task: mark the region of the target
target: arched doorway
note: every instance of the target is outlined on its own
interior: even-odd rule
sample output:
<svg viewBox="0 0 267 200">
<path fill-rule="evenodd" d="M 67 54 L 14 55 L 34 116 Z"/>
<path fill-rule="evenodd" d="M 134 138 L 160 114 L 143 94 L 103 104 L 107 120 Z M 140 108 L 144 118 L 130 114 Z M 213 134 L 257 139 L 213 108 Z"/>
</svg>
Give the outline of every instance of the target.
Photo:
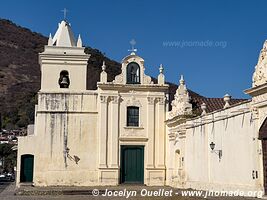
<svg viewBox="0 0 267 200">
<path fill-rule="evenodd" d="M 177 176 L 178 174 L 178 172 L 181 167 L 181 160 L 180 151 L 178 148 L 175 152 L 175 167 L 174 165 L 175 169 L 176 173 L 177 171 Z"/>
<path fill-rule="evenodd" d="M 33 180 L 33 172 L 34 160 L 34 156 L 29 154 L 26 154 L 21 156 L 21 161 L 20 178 L 20 182 L 32 182 Z"/>
<path fill-rule="evenodd" d="M 263 163 L 263 172 L 264 178 L 263 176 L 264 180 L 263 179 L 264 183 L 264 191 L 266 195 L 267 193 L 267 118 L 266 118 L 263 123 L 259 131 L 259 138 L 262 142 L 262 147 Z"/>
</svg>

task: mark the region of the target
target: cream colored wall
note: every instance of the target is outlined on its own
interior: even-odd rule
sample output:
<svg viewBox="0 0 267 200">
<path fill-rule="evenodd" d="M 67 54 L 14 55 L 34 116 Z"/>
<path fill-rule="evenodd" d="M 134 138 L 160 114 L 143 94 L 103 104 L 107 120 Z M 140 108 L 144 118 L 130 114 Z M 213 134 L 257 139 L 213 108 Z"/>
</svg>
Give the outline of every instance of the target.
<svg viewBox="0 0 267 200">
<path fill-rule="evenodd" d="M 145 74 L 144 60 L 133 52 L 122 60 L 122 73 L 116 76 L 114 81 L 107 83 L 105 66 L 102 66 L 101 80 L 96 91 L 86 91 L 87 69 L 87 63 L 90 55 L 85 54 L 80 36 L 76 45 L 69 25 L 66 21 L 62 21 L 54 38 L 50 37 L 43 53 L 39 53 L 39 61 L 41 68 L 41 89 L 38 95 L 38 104 L 36 108 L 34 135 L 19 138 L 18 145 L 18 178 L 20 173 L 20 156 L 24 154 L 34 154 L 34 176 L 33 181 L 36 186 L 61 185 L 119 185 L 120 159 L 120 145 L 143 145 L 145 150 L 144 173 L 144 183 L 148 185 L 165 185 L 165 145 L 166 141 L 165 126 L 166 110 L 168 110 L 168 85 L 164 83 L 163 66 L 160 67 L 160 79 L 159 84 L 154 84 L 149 76 Z M 126 85 L 126 67 L 131 61 L 140 64 L 140 84 L 132 85 Z M 126 127 L 126 116 L 127 106 L 140 106 L 140 127 Z M 58 81 L 61 70 L 68 70 L 70 82 L 69 88 L 60 88 Z M 78 163 L 73 162 L 74 155 L 80 159 Z M 19 185 L 19 178 L 17 184 Z"/>
<path fill-rule="evenodd" d="M 166 181 L 166 185 L 169 185 L 174 187 L 183 188 L 185 187 L 186 176 L 185 171 L 185 131 L 180 132 L 182 131 L 179 130 L 184 129 L 176 123 L 175 123 L 170 126 L 168 126 L 167 130 L 167 134 L 166 143 L 167 141 L 166 150 L 166 177 L 167 175 Z M 179 156 L 178 154 L 179 151 Z"/>
<path fill-rule="evenodd" d="M 39 61 L 41 68 L 41 91 L 51 91 L 60 89 L 58 82 L 60 76 L 60 72 L 66 69 L 69 73 L 70 84 L 69 87 L 70 90 L 86 90 L 87 63 L 90 56 L 84 53 L 84 48 L 72 47 L 45 46 L 45 51 L 39 54 Z"/>
<path fill-rule="evenodd" d="M 99 130 L 100 140 L 100 181 L 102 180 L 102 185 L 111 184 L 119 184 L 120 152 L 121 145 L 140 145 L 144 146 L 144 166 L 145 170 L 144 175 L 144 183 L 148 185 L 165 185 L 165 129 L 164 125 L 166 108 L 167 104 L 165 100 L 166 98 L 166 91 L 164 87 L 160 89 L 162 92 L 150 92 L 151 88 L 148 86 L 144 89 L 140 91 L 133 91 L 130 85 L 127 90 L 123 89 L 106 88 L 106 85 L 99 85 L 99 111 L 100 109 L 99 117 L 101 125 Z M 126 127 L 127 106 L 138 106 L 140 118 L 139 121 L 139 127 Z M 106 176 L 102 171 L 105 173 L 109 172 Z"/>
<path fill-rule="evenodd" d="M 212 113 L 192 120 L 188 119 L 186 123 L 186 139 L 177 139 L 176 143 L 169 141 L 169 147 L 171 154 L 169 158 L 168 167 L 169 180 L 171 180 L 170 174 L 172 174 L 171 169 L 175 160 L 174 153 L 176 149 L 182 149 L 185 153 L 185 158 L 186 188 L 190 188 L 204 190 L 214 190 L 219 191 L 228 190 L 253 191 L 263 189 L 262 169 L 261 162 L 262 157 L 260 149 L 261 147 L 258 137 L 258 119 L 254 118 L 251 109 L 251 101 L 240 105 Z M 210 145 L 214 141 L 216 150 L 222 150 L 222 157 L 220 161 L 217 154 L 211 152 Z M 253 179 L 252 174 L 253 170 L 258 172 L 258 178 Z M 169 184 L 175 186 L 175 180 Z M 184 141 L 186 145 L 183 147 Z"/>
<path fill-rule="evenodd" d="M 95 92 L 79 93 L 39 93 L 39 103 L 35 122 L 37 127 L 35 136 L 19 137 L 19 148 L 18 154 L 19 158 L 23 154 L 34 154 L 34 179 L 33 181 L 36 186 L 59 185 L 96 185 L 98 182 L 98 168 L 97 164 L 98 160 L 98 154 L 97 115 L 97 96 Z M 80 159 L 77 165 L 73 159 L 75 155 Z M 65 148 L 69 148 L 69 157 L 66 153 Z M 18 176 L 20 172 L 20 163 L 18 163 Z"/>
</svg>

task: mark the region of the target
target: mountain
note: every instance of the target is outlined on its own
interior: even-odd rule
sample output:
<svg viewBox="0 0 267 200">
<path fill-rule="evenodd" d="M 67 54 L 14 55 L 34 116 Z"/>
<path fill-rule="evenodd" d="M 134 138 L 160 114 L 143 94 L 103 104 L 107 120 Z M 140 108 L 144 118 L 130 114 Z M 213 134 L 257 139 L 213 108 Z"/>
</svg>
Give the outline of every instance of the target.
<svg viewBox="0 0 267 200">
<path fill-rule="evenodd" d="M 8 20 L 0 19 L 0 99 L 0 112 L 2 116 L 2 123 L 3 127 L 8 129 L 15 128 L 24 127 L 28 124 L 33 122 L 34 114 L 34 106 L 37 102 L 36 94 L 40 88 L 40 67 L 38 63 L 38 53 L 43 51 L 44 45 L 46 45 L 48 38 L 40 34 L 23 27 L 21 27 Z M 114 80 L 115 76 L 121 72 L 121 64 L 104 56 L 99 50 L 86 47 L 86 53 L 92 54 L 88 62 L 87 85 L 87 89 L 96 89 L 96 85 L 99 80 L 103 59 L 106 63 L 108 76 L 108 81 Z M 190 90 L 189 92 L 191 97 L 194 109 L 196 113 L 200 113 L 200 106 L 202 102 L 210 102 L 207 106 L 207 110 L 210 111 L 223 107 L 223 99 L 214 99 L 204 97 Z M 170 103 L 171 102 L 178 86 L 169 82 Z M 158 81 L 154 77 L 154 82 Z"/>
</svg>

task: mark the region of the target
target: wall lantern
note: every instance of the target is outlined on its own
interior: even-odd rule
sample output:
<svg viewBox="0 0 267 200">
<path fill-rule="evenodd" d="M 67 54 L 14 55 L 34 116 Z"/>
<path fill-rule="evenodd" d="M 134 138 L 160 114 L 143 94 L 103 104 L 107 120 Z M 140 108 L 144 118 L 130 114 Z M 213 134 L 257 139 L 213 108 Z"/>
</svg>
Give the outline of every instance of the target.
<svg viewBox="0 0 267 200">
<path fill-rule="evenodd" d="M 219 157 L 219 162 L 221 160 L 222 154 L 222 150 L 215 150 L 215 144 L 216 143 L 212 142 L 210 143 L 210 147 L 212 151 L 210 152 L 217 154 Z"/>
</svg>

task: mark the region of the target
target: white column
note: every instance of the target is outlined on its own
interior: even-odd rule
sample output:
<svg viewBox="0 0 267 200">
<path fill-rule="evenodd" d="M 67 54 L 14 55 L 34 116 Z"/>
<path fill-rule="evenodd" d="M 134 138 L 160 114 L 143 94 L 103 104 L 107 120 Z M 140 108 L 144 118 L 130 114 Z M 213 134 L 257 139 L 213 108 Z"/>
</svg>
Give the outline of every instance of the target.
<svg viewBox="0 0 267 200">
<path fill-rule="evenodd" d="M 148 139 L 148 143 L 146 152 L 147 160 L 147 168 L 154 168 L 155 166 L 155 97 L 147 97 L 148 102 L 147 111 L 147 119 L 148 133 L 147 131 Z"/>
<path fill-rule="evenodd" d="M 158 97 L 157 114 L 157 130 L 154 132 L 156 133 L 155 138 L 156 143 L 155 147 L 156 151 L 156 167 L 162 168 L 165 167 L 165 97 L 160 97 L 159 99 Z"/>
<path fill-rule="evenodd" d="M 118 148 L 119 130 L 119 120 L 118 122 L 119 114 L 119 98 L 118 96 L 114 96 L 113 98 L 112 96 L 112 111 L 111 116 L 112 114 L 111 123 L 111 129 L 112 127 L 111 134 L 111 147 L 110 152 L 111 168 L 118 168 Z"/>
<path fill-rule="evenodd" d="M 108 126 L 107 121 L 107 110 L 108 96 L 100 96 L 100 100 L 99 119 L 99 168 L 107 168 L 107 124 Z"/>
</svg>

